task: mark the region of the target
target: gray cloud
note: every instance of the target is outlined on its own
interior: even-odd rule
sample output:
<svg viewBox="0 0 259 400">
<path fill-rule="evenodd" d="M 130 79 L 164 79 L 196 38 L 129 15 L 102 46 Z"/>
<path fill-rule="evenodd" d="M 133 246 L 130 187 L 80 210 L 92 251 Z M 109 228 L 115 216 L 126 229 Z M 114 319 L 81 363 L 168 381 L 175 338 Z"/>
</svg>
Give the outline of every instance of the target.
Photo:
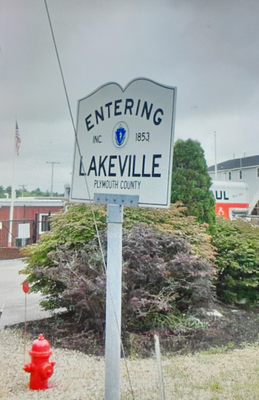
<svg viewBox="0 0 259 400">
<path fill-rule="evenodd" d="M 107 81 L 118 81 L 122 86 L 137 76 L 144 76 L 166 84 L 178 87 L 176 138 L 195 138 L 202 143 L 209 164 L 214 162 L 213 137 L 208 134 L 217 131 L 218 153 L 219 161 L 244 154 L 250 155 L 259 153 L 258 125 L 259 85 L 259 31 L 257 19 L 259 11 L 259 2 L 251 0 L 195 0 L 119 1 L 53 0 L 48 2 L 74 116 L 76 115 L 77 101 Z M 0 158 L 0 184 L 8 185 L 11 179 L 10 168 L 15 119 L 18 118 L 22 142 L 17 179 L 19 185 L 28 182 L 32 187 L 39 186 L 46 189 L 49 185 L 49 166 L 45 162 L 50 159 L 62 162 L 56 169 L 56 186 L 59 191 L 69 179 L 72 166 L 73 134 L 43 2 L 28 0 L 1 0 L 0 7 L 0 136 L 1 141 Z"/>
</svg>

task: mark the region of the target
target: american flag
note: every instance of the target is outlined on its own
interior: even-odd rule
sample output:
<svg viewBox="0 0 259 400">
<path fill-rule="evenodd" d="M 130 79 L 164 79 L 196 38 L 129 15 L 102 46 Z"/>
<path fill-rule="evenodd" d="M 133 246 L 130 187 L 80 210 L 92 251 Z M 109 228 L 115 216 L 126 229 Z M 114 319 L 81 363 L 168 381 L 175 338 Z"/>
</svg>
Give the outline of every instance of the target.
<svg viewBox="0 0 259 400">
<path fill-rule="evenodd" d="M 18 124 L 16 120 L 15 138 L 15 143 L 16 153 L 18 157 L 21 143 L 21 138 L 19 132 Z"/>
</svg>

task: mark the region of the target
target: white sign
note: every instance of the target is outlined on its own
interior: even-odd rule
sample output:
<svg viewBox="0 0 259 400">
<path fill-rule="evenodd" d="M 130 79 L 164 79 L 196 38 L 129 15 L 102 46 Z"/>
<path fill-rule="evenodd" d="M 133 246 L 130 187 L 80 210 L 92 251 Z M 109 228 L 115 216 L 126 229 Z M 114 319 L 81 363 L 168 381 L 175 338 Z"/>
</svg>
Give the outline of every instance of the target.
<svg viewBox="0 0 259 400">
<path fill-rule="evenodd" d="M 137 79 L 130 82 L 124 90 L 116 83 L 109 83 L 101 87 L 78 103 L 77 131 L 77 142 L 75 148 L 71 200 L 87 202 L 93 200 L 95 194 L 129 195 L 139 196 L 139 206 L 168 207 L 170 203 L 174 120 L 176 96 L 176 88 L 161 85 L 147 79 Z"/>
<path fill-rule="evenodd" d="M 213 181 L 213 183 L 211 187 L 216 203 L 247 204 L 248 204 L 248 187 L 246 183 L 244 182 L 238 182 L 218 181 Z"/>
<path fill-rule="evenodd" d="M 18 226 L 18 238 L 23 239 L 25 239 L 30 238 L 30 224 L 28 223 L 19 223 Z"/>
</svg>

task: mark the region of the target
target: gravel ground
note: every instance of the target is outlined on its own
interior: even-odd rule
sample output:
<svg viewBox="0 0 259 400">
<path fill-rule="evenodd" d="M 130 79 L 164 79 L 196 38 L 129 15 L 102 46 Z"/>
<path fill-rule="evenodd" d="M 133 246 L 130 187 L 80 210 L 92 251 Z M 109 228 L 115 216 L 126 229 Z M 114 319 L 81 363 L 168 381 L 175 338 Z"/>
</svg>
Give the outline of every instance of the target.
<svg viewBox="0 0 259 400">
<path fill-rule="evenodd" d="M 61 349 L 53 349 L 53 355 L 50 359 L 56 361 L 55 373 L 49 381 L 54 387 L 46 391 L 35 392 L 28 390 L 29 375 L 23 371 L 23 364 L 30 362 L 30 357 L 28 353 L 33 342 L 28 342 L 24 345 L 24 340 L 20 333 L 9 330 L 0 331 L 0 350 L 1 354 L 0 365 L 0 399 L 12 400 L 37 399 L 60 399 L 64 400 L 103 399 L 104 387 L 104 358 L 90 357 L 80 352 Z M 150 377 L 150 388 L 157 393 L 156 383 L 156 366 L 151 358 L 142 364 L 140 360 L 141 371 Z M 131 399 L 129 383 L 123 378 L 122 390 L 124 399 Z M 138 377 L 139 382 L 135 382 L 137 391 L 143 391 L 142 381 L 142 377 Z M 138 371 L 139 362 L 132 361 L 132 368 Z M 154 397 L 145 397 L 144 392 L 139 399 L 158 399 L 157 395 Z M 125 366 L 123 366 L 123 373 L 125 376 Z"/>
<path fill-rule="evenodd" d="M 259 385 L 258 381 L 259 363 L 259 345 L 254 345 L 246 348 L 227 352 L 226 349 L 219 349 L 187 356 L 179 356 L 163 357 L 163 365 L 166 399 L 183 400 L 254 400 L 259 399 Z M 31 347 L 31 341 L 25 344 L 21 333 L 11 330 L 0 331 L 0 399 L 9 400 L 41 399 L 84 400 L 103 399 L 104 385 L 104 358 L 91 357 L 80 352 L 60 349 L 53 349 L 53 355 L 51 359 L 57 362 L 55 373 L 50 381 L 54 387 L 46 391 L 36 392 L 28 390 L 29 375 L 23 371 L 23 363 L 31 362 L 28 353 Z M 122 391 L 121 400 L 157 400 L 161 399 L 159 392 L 157 374 L 157 365 L 153 358 L 146 359 L 131 359 L 127 362 L 135 397 L 131 395 L 130 388 L 125 370 L 125 364 L 122 360 L 123 366 Z"/>
</svg>

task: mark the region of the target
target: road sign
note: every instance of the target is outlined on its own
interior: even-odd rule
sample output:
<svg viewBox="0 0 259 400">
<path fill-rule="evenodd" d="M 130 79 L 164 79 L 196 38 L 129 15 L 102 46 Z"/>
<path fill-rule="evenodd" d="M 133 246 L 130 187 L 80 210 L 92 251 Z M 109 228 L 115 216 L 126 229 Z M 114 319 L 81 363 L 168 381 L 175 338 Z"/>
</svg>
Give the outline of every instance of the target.
<svg viewBox="0 0 259 400">
<path fill-rule="evenodd" d="M 176 96 L 176 88 L 161 85 L 150 80 L 141 78 L 131 81 L 124 90 L 118 83 L 107 83 L 88 96 L 78 101 L 77 132 L 77 143 L 75 147 L 72 186 L 71 193 L 71 200 L 83 202 L 93 201 L 95 195 L 99 194 L 131 196 L 139 196 L 139 205 L 153 207 L 168 207 L 170 203 L 173 144 L 174 119 Z"/>
</svg>

